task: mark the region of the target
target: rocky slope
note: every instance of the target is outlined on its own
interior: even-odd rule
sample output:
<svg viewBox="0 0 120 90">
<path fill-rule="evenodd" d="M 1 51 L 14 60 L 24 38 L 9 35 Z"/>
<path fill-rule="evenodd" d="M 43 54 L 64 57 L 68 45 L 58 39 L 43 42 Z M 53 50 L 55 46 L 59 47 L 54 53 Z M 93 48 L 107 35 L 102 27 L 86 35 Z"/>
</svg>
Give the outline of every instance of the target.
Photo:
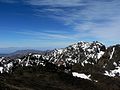
<svg viewBox="0 0 120 90">
<path fill-rule="evenodd" d="M 112 81 L 115 81 L 115 86 L 119 90 L 120 88 L 120 84 L 117 83 L 120 81 L 119 76 L 120 78 L 120 45 L 116 45 L 108 47 L 97 41 L 93 41 L 95 42 L 79 42 L 62 49 L 56 49 L 52 51 L 46 52 L 40 54 L 36 53 L 30 53 L 16 59 L 12 59 L 8 57 L 1 57 L 0 62 L 0 71 L 2 74 L 7 73 L 11 73 L 15 72 L 16 68 L 24 67 L 28 67 L 41 66 L 45 68 L 45 72 L 47 69 L 47 71 L 61 73 L 59 72 L 65 73 L 69 75 L 71 75 L 75 77 L 82 78 L 96 84 L 96 82 L 98 86 L 102 84 L 106 86 L 108 82 L 109 81 L 110 81 L 110 85 L 112 85 Z M 110 90 L 117 90 L 117 89 L 107 89 Z M 114 79 L 116 80 L 113 80 Z"/>
<path fill-rule="evenodd" d="M 58 66 L 64 65 L 66 67 L 68 65 L 80 64 L 81 67 L 84 68 L 90 65 L 93 66 L 97 66 L 102 69 L 107 70 L 105 71 L 105 75 L 106 75 L 110 73 L 111 74 L 112 72 L 117 74 L 118 75 L 119 75 L 120 57 L 120 45 L 111 46 L 107 48 L 101 43 L 97 41 L 93 41 L 95 42 L 79 42 L 62 49 L 56 49 L 48 53 L 49 52 L 47 52 L 43 54 L 38 54 L 30 53 L 27 55 L 22 56 L 21 58 L 13 59 L 9 58 L 1 57 L 0 62 L 0 72 L 8 72 L 11 67 L 14 67 L 18 65 L 25 66 L 31 66 L 35 64 L 36 65 L 44 65 L 46 61 L 47 61 Z M 112 75 L 110 76 L 114 76 L 116 75 Z"/>
</svg>

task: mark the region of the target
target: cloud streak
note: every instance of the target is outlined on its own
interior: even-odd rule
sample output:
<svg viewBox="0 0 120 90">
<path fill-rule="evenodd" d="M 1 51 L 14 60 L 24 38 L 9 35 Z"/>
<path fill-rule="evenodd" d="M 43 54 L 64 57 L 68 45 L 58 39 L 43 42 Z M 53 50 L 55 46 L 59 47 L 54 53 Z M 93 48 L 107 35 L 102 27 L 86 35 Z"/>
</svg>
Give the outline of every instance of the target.
<svg viewBox="0 0 120 90">
<path fill-rule="evenodd" d="M 26 2 L 32 5 L 37 5 L 38 6 L 42 5 L 54 7 L 74 7 L 84 5 L 81 1 L 82 0 L 27 0 Z"/>
<path fill-rule="evenodd" d="M 26 42 L 27 45 L 30 46 L 32 42 L 32 45 L 40 47 L 44 47 L 45 49 L 45 47 L 56 48 L 61 48 L 69 45 L 72 44 L 77 41 L 77 37 L 76 39 L 73 35 L 68 34 L 68 31 L 67 33 L 65 32 L 62 33 L 58 31 L 47 31 L 41 32 L 37 31 L 39 32 L 35 31 L 33 31 L 27 30 L 29 31 L 24 30 L 26 31 L 23 31 L 19 32 L 21 31 L 13 32 L 14 33 L 17 35 L 23 36 L 25 38 L 21 38 L 22 42 L 20 43 L 25 42 Z M 75 33 L 74 35 L 76 35 Z"/>
<path fill-rule="evenodd" d="M 46 16 L 62 21 L 65 25 L 72 26 L 72 28 L 76 34 L 73 34 L 73 37 L 76 38 L 93 38 L 97 40 L 107 40 L 111 39 L 112 41 L 116 41 L 120 42 L 118 39 L 120 34 L 120 11 L 119 13 L 120 7 L 120 1 L 118 0 L 81 0 L 27 0 L 27 3 L 31 5 L 33 5 L 37 7 L 42 6 L 47 6 L 42 9 L 38 9 L 37 11 L 38 15 L 44 13 L 42 14 L 50 12 L 48 13 L 50 14 L 46 15 Z M 48 36 L 53 37 L 67 38 L 72 37 L 68 35 L 67 37 L 63 35 L 51 35 L 47 34 Z"/>
<path fill-rule="evenodd" d="M 46 31 L 42 32 L 32 31 L 28 30 L 30 31 L 25 31 L 19 32 L 19 31 L 14 33 L 28 36 L 35 38 L 33 39 L 42 39 L 46 40 L 44 39 L 49 40 L 54 39 L 59 40 L 66 39 L 70 39 L 74 40 L 77 38 L 72 38 L 72 35 L 69 34 L 65 32 L 62 33 L 58 31 Z M 76 34 L 75 33 L 75 35 L 76 35 Z"/>
</svg>

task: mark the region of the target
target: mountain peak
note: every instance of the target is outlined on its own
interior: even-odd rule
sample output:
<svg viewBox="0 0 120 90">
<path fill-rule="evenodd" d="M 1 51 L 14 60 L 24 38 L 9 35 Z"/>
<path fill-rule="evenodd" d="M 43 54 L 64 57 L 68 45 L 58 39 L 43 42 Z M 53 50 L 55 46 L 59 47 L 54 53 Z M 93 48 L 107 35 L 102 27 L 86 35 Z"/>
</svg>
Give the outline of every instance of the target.
<svg viewBox="0 0 120 90">
<path fill-rule="evenodd" d="M 44 65 L 44 60 L 48 60 L 46 61 L 54 64 L 58 66 L 64 65 L 62 66 L 67 66 L 67 64 L 71 64 L 74 65 L 79 64 L 81 68 L 85 68 L 89 66 L 97 66 L 102 69 L 104 69 L 102 72 L 106 70 L 106 75 L 108 74 L 107 71 L 114 70 L 119 67 L 120 59 L 120 45 L 117 45 L 106 48 L 106 46 L 100 42 L 98 41 L 88 42 L 84 42 L 82 41 L 77 43 L 67 46 L 69 47 L 58 49 L 56 49 L 50 52 L 44 52 L 32 53 L 31 51 L 29 55 L 29 53 L 22 56 L 16 59 L 13 59 L 12 63 L 17 62 L 23 66 L 32 66 L 33 64 L 33 63 L 37 65 L 41 64 Z M 9 64 L 3 62 L 7 62 L 10 60 L 8 60 L 5 58 L 1 58 L 1 65 L 7 64 L 7 65 Z M 11 62 L 11 59 L 10 61 Z"/>
</svg>

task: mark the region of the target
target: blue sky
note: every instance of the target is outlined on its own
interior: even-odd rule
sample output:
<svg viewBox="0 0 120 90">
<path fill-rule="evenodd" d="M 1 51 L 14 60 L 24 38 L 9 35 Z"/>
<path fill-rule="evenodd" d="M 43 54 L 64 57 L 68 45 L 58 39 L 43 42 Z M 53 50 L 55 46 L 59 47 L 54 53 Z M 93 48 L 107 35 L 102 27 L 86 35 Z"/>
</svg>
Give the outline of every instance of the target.
<svg viewBox="0 0 120 90">
<path fill-rule="evenodd" d="M 107 45 L 110 45 L 120 43 L 120 0 L 0 0 L 0 48 L 13 47 L 24 47 L 45 48 L 49 49 L 50 48 L 56 48 L 65 47 L 70 44 L 75 43 L 79 41 L 100 41 Z"/>
</svg>

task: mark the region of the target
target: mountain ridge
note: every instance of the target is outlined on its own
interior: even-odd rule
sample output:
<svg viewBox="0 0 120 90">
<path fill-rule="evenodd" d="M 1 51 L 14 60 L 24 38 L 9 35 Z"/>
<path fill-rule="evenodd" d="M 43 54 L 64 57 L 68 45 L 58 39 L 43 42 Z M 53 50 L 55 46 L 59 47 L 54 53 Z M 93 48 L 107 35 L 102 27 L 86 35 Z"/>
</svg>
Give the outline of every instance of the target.
<svg viewBox="0 0 120 90">
<path fill-rule="evenodd" d="M 111 82 L 111 80 L 115 79 L 118 81 L 115 83 L 118 83 L 120 76 L 120 45 L 118 44 L 113 46 L 107 47 L 103 44 L 97 41 L 92 41 L 94 42 L 79 42 L 68 46 L 68 47 L 60 49 L 55 49 L 51 51 L 49 51 L 38 53 L 31 53 L 31 52 L 18 58 L 9 58 L 1 57 L 0 62 L 0 71 L 2 74 L 6 73 L 10 73 L 15 72 L 15 69 L 21 67 L 34 67 L 39 66 L 44 69 L 45 72 L 46 70 L 50 72 L 65 73 L 74 77 L 82 78 L 91 82 L 94 82 L 95 84 L 99 83 L 99 84 L 101 83 L 106 85 L 107 82 L 102 82 L 101 80 L 107 79 L 109 82 L 109 78 Z M 120 86 L 115 84 L 119 89 L 118 90 L 120 89 Z M 115 89 L 110 89 L 113 90 Z M 110 90 L 109 88 L 108 90 Z M 102 78 L 99 78 L 100 77 Z"/>
</svg>

